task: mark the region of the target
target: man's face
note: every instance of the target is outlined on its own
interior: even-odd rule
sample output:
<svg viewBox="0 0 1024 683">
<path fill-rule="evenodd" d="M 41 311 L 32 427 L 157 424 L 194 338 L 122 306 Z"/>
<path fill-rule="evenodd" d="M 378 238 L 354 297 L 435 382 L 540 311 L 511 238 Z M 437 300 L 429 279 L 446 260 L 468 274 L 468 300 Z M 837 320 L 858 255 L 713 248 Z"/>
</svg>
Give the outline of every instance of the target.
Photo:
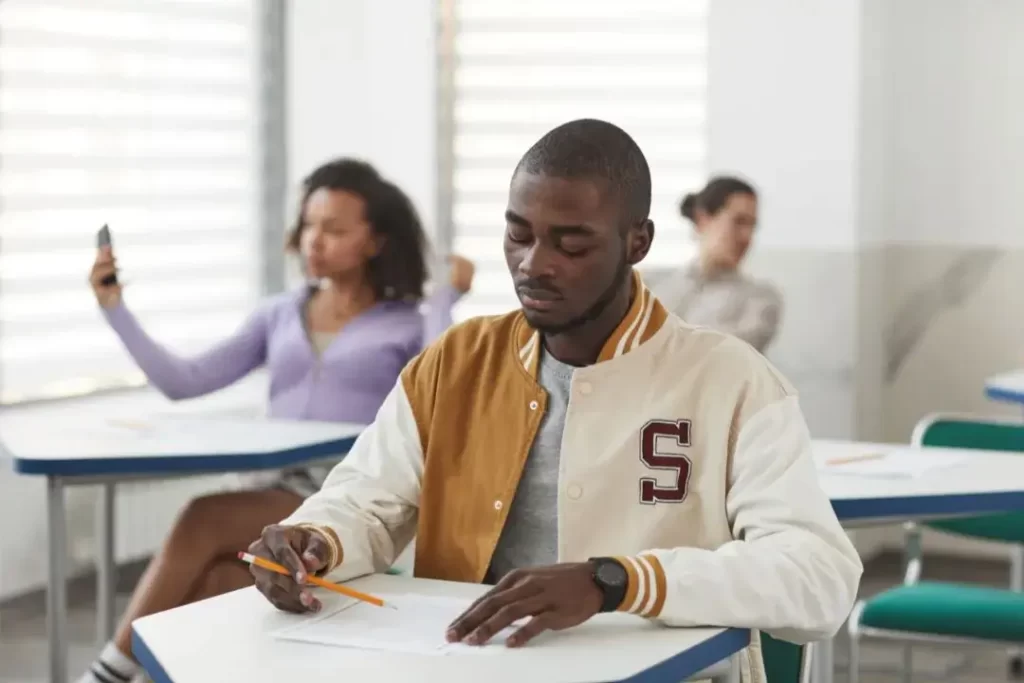
<svg viewBox="0 0 1024 683">
<path fill-rule="evenodd" d="M 620 208 L 599 183 L 587 180 L 575 180 L 518 172 L 512 180 L 506 218 L 504 245 L 506 260 L 525 315 L 531 326 L 547 334 L 567 332 L 599 316 L 614 299 L 628 274 L 630 266 L 642 260 L 650 244 L 648 224 L 629 230 L 623 230 Z"/>
</svg>

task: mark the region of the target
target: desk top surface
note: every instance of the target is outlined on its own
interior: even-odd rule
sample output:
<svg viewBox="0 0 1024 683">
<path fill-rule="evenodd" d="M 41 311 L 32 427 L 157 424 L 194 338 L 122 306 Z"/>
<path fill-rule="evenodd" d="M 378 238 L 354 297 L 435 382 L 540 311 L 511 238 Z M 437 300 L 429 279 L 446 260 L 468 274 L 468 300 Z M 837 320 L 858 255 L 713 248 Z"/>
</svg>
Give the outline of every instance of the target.
<svg viewBox="0 0 1024 683">
<path fill-rule="evenodd" d="M 630 615 L 600 615 L 578 628 L 544 635 L 521 649 L 494 648 L 493 653 L 438 656 L 343 648 L 280 640 L 271 634 L 303 617 L 276 611 L 253 587 L 138 620 L 133 624 L 133 651 L 155 683 L 181 682 L 196 683 L 242 680 L 252 683 L 288 680 L 317 681 L 376 681 L 380 682 L 497 683 L 578 683 L 600 681 L 624 681 L 676 683 L 747 646 L 750 633 L 742 629 L 669 629 Z M 485 586 L 380 575 L 356 580 L 350 585 L 371 592 L 410 593 L 474 598 L 485 590 Z M 324 609 L 329 609 L 335 596 L 326 594 Z"/>
<path fill-rule="evenodd" d="M 1024 404 L 1024 369 L 1022 369 L 994 376 L 987 379 L 985 385 L 985 395 L 994 400 L 1020 403 Z"/>
<path fill-rule="evenodd" d="M 841 521 L 867 523 L 873 521 L 882 522 L 887 520 L 910 521 L 946 516 L 1017 511 L 1024 511 L 1024 454 L 960 449 L 918 448 L 904 445 L 815 440 L 814 455 L 818 465 L 821 483 Z M 826 460 L 863 454 L 869 452 L 883 452 L 895 457 L 905 454 L 909 457 L 930 453 L 940 457 L 946 454 L 962 455 L 962 460 L 956 464 L 928 471 L 916 477 L 889 477 L 840 474 L 832 471 L 824 464 Z"/>
<path fill-rule="evenodd" d="M 345 455 L 364 426 L 351 424 L 277 420 L 254 417 L 211 416 L 175 414 L 157 415 L 138 418 L 69 418 L 55 425 L 33 420 L 24 420 L 3 425 L 2 438 L 5 448 L 11 453 L 16 471 L 25 474 L 65 476 L 155 475 L 194 472 L 208 473 L 282 468 Z"/>
</svg>

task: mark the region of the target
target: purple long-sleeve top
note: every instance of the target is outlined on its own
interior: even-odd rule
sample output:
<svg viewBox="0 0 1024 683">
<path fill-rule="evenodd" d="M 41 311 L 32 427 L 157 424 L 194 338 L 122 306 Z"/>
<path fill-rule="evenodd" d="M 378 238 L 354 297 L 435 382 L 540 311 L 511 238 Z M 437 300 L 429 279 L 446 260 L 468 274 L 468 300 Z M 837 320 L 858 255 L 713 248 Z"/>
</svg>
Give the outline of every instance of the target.
<svg viewBox="0 0 1024 683">
<path fill-rule="evenodd" d="M 407 362 L 451 324 L 451 308 L 461 295 L 453 286 L 438 289 L 427 301 L 426 311 L 421 313 L 419 304 L 393 301 L 380 302 L 347 323 L 320 355 L 313 349 L 304 322 L 304 308 L 310 290 L 306 287 L 267 299 L 244 323 L 235 334 L 199 355 L 187 358 L 176 355 L 150 337 L 123 303 L 103 311 L 108 321 L 151 384 L 172 400 L 190 398 L 222 389 L 263 365 L 269 372 L 269 416 L 274 418 L 370 423 Z"/>
</svg>

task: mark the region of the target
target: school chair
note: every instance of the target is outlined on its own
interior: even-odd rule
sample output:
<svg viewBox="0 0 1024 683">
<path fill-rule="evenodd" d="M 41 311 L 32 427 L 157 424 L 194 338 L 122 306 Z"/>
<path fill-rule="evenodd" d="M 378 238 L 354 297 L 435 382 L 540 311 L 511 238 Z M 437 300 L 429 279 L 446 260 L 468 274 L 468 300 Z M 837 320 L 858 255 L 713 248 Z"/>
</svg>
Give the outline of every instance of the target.
<svg viewBox="0 0 1024 683">
<path fill-rule="evenodd" d="M 1024 511 L 971 517 L 930 521 L 920 525 L 906 524 L 906 564 L 903 584 L 857 603 L 848 622 L 850 641 L 849 683 L 859 683 L 860 643 L 865 638 L 886 639 L 903 643 L 902 671 L 904 683 L 912 680 L 912 644 L 916 642 L 963 645 L 984 645 L 1009 649 L 1014 654 L 1010 662 L 1011 674 L 1020 676 L 1020 658 L 1015 649 L 1024 643 L 1024 594 L 1020 583 L 1024 570 L 1019 550 L 1024 542 Z M 922 558 L 920 536 L 922 526 L 939 532 L 972 538 L 1012 544 L 1010 588 L 1006 590 L 961 583 L 930 582 L 920 581 Z M 1018 452 L 1024 457 L 1024 423 L 1012 423 L 967 416 L 933 415 L 922 419 L 914 429 L 913 445 Z"/>
<path fill-rule="evenodd" d="M 809 683 L 811 677 L 812 643 L 801 646 L 774 638 L 762 632 L 761 637 L 762 658 L 764 663 L 767 683 Z"/>
<path fill-rule="evenodd" d="M 760 635 L 762 658 L 766 675 L 766 683 L 810 683 L 811 669 L 812 644 L 801 646 L 775 639 L 761 631 Z M 692 676 L 689 681 L 700 681 L 709 680 L 715 683 L 739 683 L 739 671 L 730 659 L 716 664 Z"/>
</svg>

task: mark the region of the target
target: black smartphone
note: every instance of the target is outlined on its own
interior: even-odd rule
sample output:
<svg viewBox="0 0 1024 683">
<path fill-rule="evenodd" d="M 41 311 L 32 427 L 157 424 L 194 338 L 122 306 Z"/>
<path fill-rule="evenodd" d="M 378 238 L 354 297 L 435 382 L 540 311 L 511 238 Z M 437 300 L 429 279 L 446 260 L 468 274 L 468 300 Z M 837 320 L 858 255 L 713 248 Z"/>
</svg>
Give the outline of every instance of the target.
<svg viewBox="0 0 1024 683">
<path fill-rule="evenodd" d="M 97 248 L 101 248 L 112 244 L 110 231 L 108 225 L 105 224 L 97 233 Z M 110 274 L 100 281 L 103 286 L 111 286 L 117 284 L 117 279 L 116 274 Z"/>
</svg>

